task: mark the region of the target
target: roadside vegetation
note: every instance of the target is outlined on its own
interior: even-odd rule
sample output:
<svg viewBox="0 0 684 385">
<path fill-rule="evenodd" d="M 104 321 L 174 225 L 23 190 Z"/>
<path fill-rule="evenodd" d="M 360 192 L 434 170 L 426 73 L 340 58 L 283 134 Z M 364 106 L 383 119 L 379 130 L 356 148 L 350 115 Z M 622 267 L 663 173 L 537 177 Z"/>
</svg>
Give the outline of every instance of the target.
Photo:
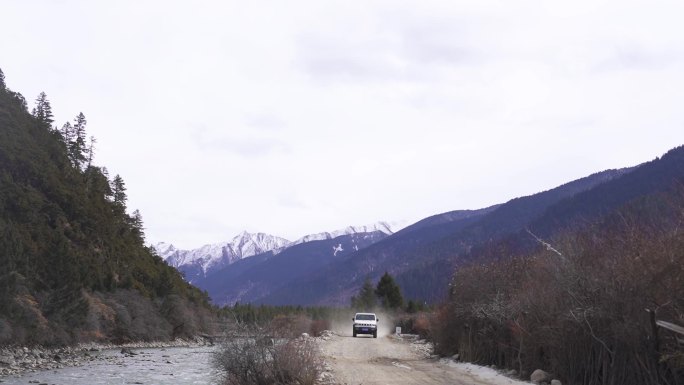
<svg viewBox="0 0 684 385">
<path fill-rule="evenodd" d="M 676 334 L 664 329 L 657 330 L 652 321 L 656 319 L 684 325 L 684 188 L 678 186 L 666 194 L 647 197 L 592 225 L 557 238 L 537 253 L 523 257 L 502 255 L 457 269 L 451 285 L 449 300 L 434 313 L 429 330 L 437 353 L 446 356 L 457 354 L 461 360 L 515 369 L 523 378 L 529 378 L 530 372 L 540 368 L 552 373 L 564 383 L 594 385 L 622 384 L 629 385 L 684 384 L 684 352 Z"/>
<path fill-rule="evenodd" d="M 279 306 L 243 304 L 236 303 L 235 305 L 221 308 L 219 314 L 226 324 L 239 328 L 266 328 L 271 330 L 276 329 L 278 335 L 286 335 L 298 336 L 303 333 L 307 333 L 315 337 L 319 336 L 322 331 L 331 329 L 331 321 L 349 312 L 343 309 L 328 307 Z"/>
<path fill-rule="evenodd" d="M 251 385 L 284 384 L 314 385 L 323 369 L 323 362 L 316 341 L 303 331 L 313 322 L 302 314 L 296 315 L 278 314 L 265 324 L 236 324 L 214 357 L 214 365 L 221 375 L 221 382 L 226 385 Z"/>
<path fill-rule="evenodd" d="M 358 312 L 366 312 L 370 311 L 377 312 L 390 316 L 392 320 L 386 320 L 385 323 L 391 322 L 390 329 L 396 326 L 401 327 L 402 333 L 418 334 L 423 337 L 427 337 L 429 333 L 429 319 L 428 315 L 429 307 L 424 301 L 412 299 L 405 301 L 400 287 L 389 273 L 385 272 L 375 287 L 370 279 L 366 279 L 358 293 L 351 298 L 351 310 Z"/>
</svg>

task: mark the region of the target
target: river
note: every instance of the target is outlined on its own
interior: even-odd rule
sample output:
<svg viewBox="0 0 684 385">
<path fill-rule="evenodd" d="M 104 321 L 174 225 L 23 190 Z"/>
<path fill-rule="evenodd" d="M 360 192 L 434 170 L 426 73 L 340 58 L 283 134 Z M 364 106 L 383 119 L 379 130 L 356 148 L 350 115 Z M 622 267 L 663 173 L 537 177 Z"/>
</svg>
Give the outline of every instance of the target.
<svg viewBox="0 0 684 385">
<path fill-rule="evenodd" d="M 14 384 L 83 385 L 115 385 L 132 384 L 163 385 L 170 384 L 179 385 L 200 384 L 204 385 L 218 384 L 218 374 L 212 367 L 211 363 L 216 347 L 177 347 L 175 348 L 131 349 L 137 355 L 131 356 L 125 356 L 118 350 L 107 350 L 100 352 L 98 357 L 89 364 L 84 366 L 40 371 L 14 376 L 0 377 L 1 385 Z"/>
</svg>

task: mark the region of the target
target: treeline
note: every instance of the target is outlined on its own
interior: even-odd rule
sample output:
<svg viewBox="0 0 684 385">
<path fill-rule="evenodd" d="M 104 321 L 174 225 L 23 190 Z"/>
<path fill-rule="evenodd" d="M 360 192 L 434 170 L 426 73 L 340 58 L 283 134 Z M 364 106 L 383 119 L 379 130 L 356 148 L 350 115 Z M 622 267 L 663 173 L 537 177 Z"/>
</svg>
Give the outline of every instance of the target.
<svg viewBox="0 0 684 385">
<path fill-rule="evenodd" d="M 220 314 L 229 321 L 234 321 L 237 323 L 250 325 L 252 324 L 263 325 L 267 324 L 277 317 L 288 316 L 305 316 L 313 320 L 332 319 L 337 313 L 339 309 L 331 307 L 323 307 L 283 306 L 243 304 L 237 303 L 232 306 L 228 306 L 224 307 L 219 310 Z"/>
<path fill-rule="evenodd" d="M 449 300 L 436 313 L 431 329 L 436 351 L 443 355 L 458 354 L 462 360 L 516 369 L 525 379 L 536 369 L 544 369 L 568 384 L 618 384 L 627 385 L 684 384 L 684 352 L 675 334 L 662 329 L 657 337 L 648 310 L 658 319 L 682 325 L 684 321 L 684 224 L 684 188 L 679 184 L 670 191 L 644 197 L 583 230 L 560 236 L 536 253 L 525 257 L 503 255 L 458 269 L 451 284 Z"/>
<path fill-rule="evenodd" d="M 372 311 L 379 308 L 396 312 L 405 312 L 411 314 L 423 311 L 428 307 L 424 301 L 410 299 L 405 303 L 401 288 L 395 281 L 393 276 L 386 271 L 374 287 L 371 280 L 367 278 L 357 294 L 351 297 L 350 301 L 352 309 L 359 312 Z"/>
<path fill-rule="evenodd" d="M 219 311 L 223 324 L 226 328 L 225 332 L 243 333 L 248 330 L 260 330 L 267 334 L 289 338 L 299 336 L 303 333 L 307 333 L 313 336 L 319 336 L 324 330 L 330 330 L 334 320 L 348 318 L 350 311 L 345 309 L 321 306 L 312 306 L 308 307 L 298 306 L 284 306 L 262 305 L 242 304 L 236 303 L 235 305 L 223 307 Z"/>
<path fill-rule="evenodd" d="M 83 112 L 60 127 L 55 126 L 51 105 L 45 93 L 39 94 L 31 113 L 23 96 L 8 89 L 0 70 L 0 344 L 15 343 L 69 343 L 81 340 L 118 338 L 123 339 L 145 339 L 147 331 L 162 330 L 151 338 L 194 332 L 189 325 L 202 323 L 178 321 L 178 313 L 188 315 L 209 311 L 208 296 L 185 282 L 176 270 L 168 266 L 144 244 L 144 229 L 140 212 L 136 210 L 129 214 L 127 206 L 126 186 L 121 176 L 110 177 L 106 168 L 94 164 L 96 138 L 87 136 L 87 121 Z M 149 302 L 146 310 L 120 296 L 121 292 L 136 293 Z M 100 323 L 93 321 L 99 317 L 108 321 Z"/>
</svg>

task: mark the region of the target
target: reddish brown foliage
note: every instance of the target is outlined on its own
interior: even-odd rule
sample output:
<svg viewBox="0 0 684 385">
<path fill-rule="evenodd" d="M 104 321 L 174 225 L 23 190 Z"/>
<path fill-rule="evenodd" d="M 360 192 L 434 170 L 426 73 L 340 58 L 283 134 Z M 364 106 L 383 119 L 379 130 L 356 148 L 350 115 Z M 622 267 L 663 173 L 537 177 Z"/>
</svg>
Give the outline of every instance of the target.
<svg viewBox="0 0 684 385">
<path fill-rule="evenodd" d="M 436 311 L 432 329 L 436 351 L 444 356 L 457 353 L 465 360 L 514 368 L 526 375 L 538 367 L 554 373 L 565 382 L 575 384 L 684 384 L 684 368 L 679 360 L 682 352 L 673 335 L 660 332 L 660 351 L 655 352 L 648 315 L 644 309 L 657 309 L 657 318 L 684 325 L 684 231 L 677 225 L 683 218 L 681 205 L 672 207 L 660 218 L 652 214 L 662 212 L 657 205 L 663 202 L 648 202 L 607 219 L 598 226 L 557 240 L 554 245 L 563 255 L 546 250 L 527 257 L 505 258 L 496 262 L 471 266 L 458 270 L 453 280 L 449 302 Z"/>
</svg>

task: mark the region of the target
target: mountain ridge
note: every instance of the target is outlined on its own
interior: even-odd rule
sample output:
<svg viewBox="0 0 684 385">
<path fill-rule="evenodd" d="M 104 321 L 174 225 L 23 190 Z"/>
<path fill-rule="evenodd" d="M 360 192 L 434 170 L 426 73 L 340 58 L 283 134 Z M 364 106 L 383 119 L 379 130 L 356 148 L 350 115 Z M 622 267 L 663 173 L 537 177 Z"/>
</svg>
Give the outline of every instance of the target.
<svg viewBox="0 0 684 385">
<path fill-rule="evenodd" d="M 192 283 L 196 282 L 199 278 L 207 276 L 211 271 L 219 270 L 242 259 L 269 252 L 277 254 L 291 247 L 308 242 L 334 239 L 341 236 L 365 233 L 380 232 L 390 235 L 404 227 L 406 223 L 401 221 L 391 222 L 380 221 L 369 225 L 351 226 L 328 232 L 323 232 L 306 235 L 294 241 L 290 241 L 284 238 L 260 232 L 254 233 L 244 231 L 233 237 L 231 241 L 206 244 L 198 248 L 192 249 L 178 249 L 171 243 L 159 242 L 151 246 L 163 260 L 183 273 L 188 281 Z"/>
<path fill-rule="evenodd" d="M 628 169 L 602 171 L 529 196 L 514 198 L 503 204 L 495 205 L 478 212 L 455 216 L 456 220 L 448 221 L 448 215 L 429 217 L 395 234 L 328 267 L 323 271 L 293 284 L 288 291 L 274 293 L 260 300 L 265 303 L 276 304 L 294 303 L 310 305 L 333 304 L 345 304 L 367 278 L 376 279 L 386 271 L 396 276 L 408 298 L 434 301 L 442 297 L 448 287 L 448 282 L 457 264 L 475 257 L 470 254 L 472 248 L 495 239 L 499 239 L 523 229 L 527 223 L 542 215 L 545 210 L 564 199 L 629 174 L 634 169 Z"/>
<path fill-rule="evenodd" d="M 209 293 L 214 303 L 221 305 L 231 305 L 236 302 L 247 302 L 260 303 L 259 299 L 274 291 L 286 290 L 290 283 L 300 278 L 305 277 L 324 268 L 334 261 L 341 260 L 350 254 L 363 249 L 387 237 L 386 233 L 379 231 L 374 232 L 346 234 L 330 239 L 315 240 L 294 245 L 278 253 L 268 252 L 238 261 L 219 270 L 212 272 L 202 279 L 196 282 L 197 286 Z"/>
</svg>

